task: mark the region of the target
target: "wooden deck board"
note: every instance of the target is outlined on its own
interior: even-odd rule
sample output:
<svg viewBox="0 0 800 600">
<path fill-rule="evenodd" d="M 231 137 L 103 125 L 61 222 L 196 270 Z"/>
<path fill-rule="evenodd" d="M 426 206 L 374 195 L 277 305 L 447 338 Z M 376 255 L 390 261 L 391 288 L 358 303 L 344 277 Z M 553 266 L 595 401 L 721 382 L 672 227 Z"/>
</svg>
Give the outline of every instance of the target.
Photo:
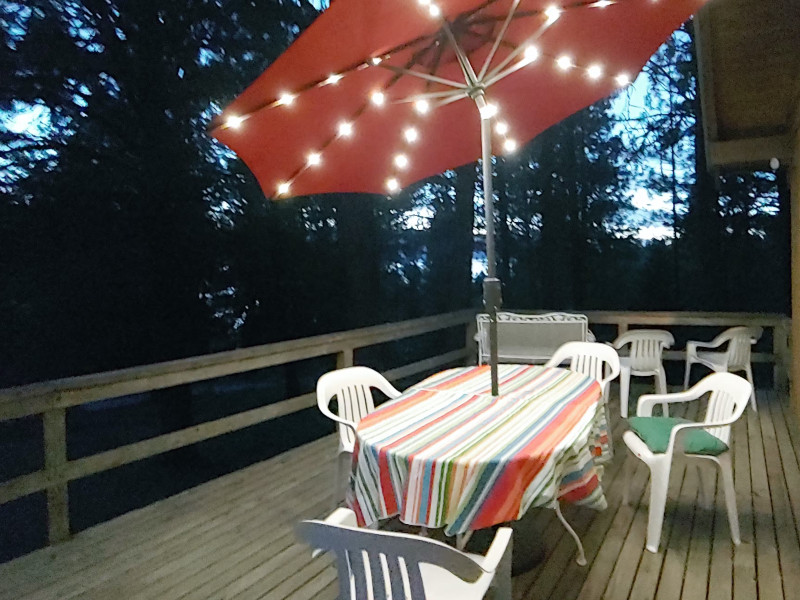
<svg viewBox="0 0 800 600">
<path fill-rule="evenodd" d="M 800 428 L 785 398 L 759 389 L 759 413 L 749 412 L 734 428 L 734 471 L 743 544 L 733 547 L 720 482 L 709 471 L 702 474 L 714 497 L 711 508 L 699 505 L 697 469 L 675 465 L 659 554 L 644 551 L 649 493 L 647 468 L 637 460 L 631 477 L 622 471 L 626 453 L 620 437 L 625 425 L 618 420 L 614 425 L 616 456 L 603 477 L 609 508 L 601 512 L 566 506 L 565 513 L 584 542 L 589 563 L 585 568 L 575 564 L 575 545 L 549 510 L 533 516 L 535 529 L 542 537 L 545 560 L 531 571 L 514 579 L 514 599 L 534 600 L 615 599 L 702 600 L 775 600 L 793 598 L 800 586 Z M 330 436 L 81 532 L 67 542 L 0 565 L 0 599 L 39 600 L 78 598 L 135 598 L 145 600 L 253 599 L 330 600 L 338 596 L 336 573 L 329 557 L 312 558 L 309 549 L 295 541 L 292 528 L 299 519 L 324 516 L 330 509 L 330 477 L 336 441 Z M 622 485 L 631 485 L 631 506 L 622 506 Z"/>
</svg>

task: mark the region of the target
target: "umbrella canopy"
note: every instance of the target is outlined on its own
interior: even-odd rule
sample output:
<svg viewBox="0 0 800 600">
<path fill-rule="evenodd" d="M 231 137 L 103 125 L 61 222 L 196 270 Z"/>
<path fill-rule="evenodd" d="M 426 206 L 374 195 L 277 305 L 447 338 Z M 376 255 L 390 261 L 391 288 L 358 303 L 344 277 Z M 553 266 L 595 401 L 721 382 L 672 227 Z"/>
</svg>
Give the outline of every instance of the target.
<svg viewBox="0 0 800 600">
<path fill-rule="evenodd" d="M 265 72 L 226 109 L 214 125 L 213 135 L 234 150 L 254 173 L 268 197 L 339 192 L 390 193 L 418 180 L 480 158 L 479 122 L 471 95 L 483 90 L 487 101 L 499 109 L 495 120 L 504 127 L 494 136 L 497 153 L 530 139 L 553 124 L 610 93 L 633 78 L 659 45 L 704 2 L 700 0 L 632 0 L 571 2 L 557 8 L 552 0 L 341 0 L 336 0 Z M 456 40 L 478 81 L 469 84 L 452 41 Z"/>
<path fill-rule="evenodd" d="M 490 356 L 493 394 L 498 395 L 496 312 L 501 303 L 500 282 L 495 276 L 493 204 L 491 160 L 493 135 L 499 148 L 508 152 L 569 115 L 629 83 L 664 39 L 703 4 L 703 0 L 600 0 L 571 2 L 544 0 L 336 0 L 213 124 L 213 135 L 236 152 L 256 176 L 268 197 L 336 192 L 394 193 L 412 182 L 482 158 L 483 170 L 488 276 L 484 282 L 484 302 L 490 317 Z"/>
</svg>

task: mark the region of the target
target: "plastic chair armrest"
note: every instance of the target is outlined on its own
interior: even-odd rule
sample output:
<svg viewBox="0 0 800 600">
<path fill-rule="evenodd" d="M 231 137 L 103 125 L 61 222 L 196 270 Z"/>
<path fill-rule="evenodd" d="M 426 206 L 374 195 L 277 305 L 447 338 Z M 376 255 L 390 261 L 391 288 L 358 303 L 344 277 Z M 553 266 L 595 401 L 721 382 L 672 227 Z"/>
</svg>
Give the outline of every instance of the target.
<svg viewBox="0 0 800 600">
<path fill-rule="evenodd" d="M 319 405 L 320 411 L 327 417 L 334 421 L 351 429 L 355 435 L 356 429 L 356 423 L 340 417 L 332 412 L 328 407 L 323 405 Z"/>
<path fill-rule="evenodd" d="M 637 416 L 647 417 L 652 416 L 652 408 L 657 404 L 686 402 L 697 399 L 704 393 L 691 388 L 683 392 L 664 394 L 646 394 L 639 397 L 637 409 Z"/>
<path fill-rule="evenodd" d="M 508 527 L 499 527 L 481 565 L 481 569 L 488 573 L 495 572 L 507 550 L 512 538 L 512 529 Z"/>
<path fill-rule="evenodd" d="M 351 509 L 340 507 L 323 520 L 328 524 L 340 525 L 350 527 L 358 527 L 358 526 L 355 514 Z"/>
</svg>

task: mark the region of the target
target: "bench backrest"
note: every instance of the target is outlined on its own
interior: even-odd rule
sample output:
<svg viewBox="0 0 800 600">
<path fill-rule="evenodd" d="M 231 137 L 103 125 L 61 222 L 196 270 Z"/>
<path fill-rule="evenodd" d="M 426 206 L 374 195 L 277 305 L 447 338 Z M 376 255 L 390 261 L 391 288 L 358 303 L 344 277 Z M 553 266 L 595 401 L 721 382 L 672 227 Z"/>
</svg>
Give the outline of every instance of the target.
<svg viewBox="0 0 800 600">
<path fill-rule="evenodd" d="M 585 315 L 568 313 L 522 314 L 507 312 L 498 312 L 498 360 L 502 363 L 542 363 L 547 361 L 562 344 L 572 341 L 594 341 L 588 329 L 588 319 Z M 486 364 L 489 360 L 489 315 L 481 312 L 477 317 L 478 364 Z"/>
</svg>

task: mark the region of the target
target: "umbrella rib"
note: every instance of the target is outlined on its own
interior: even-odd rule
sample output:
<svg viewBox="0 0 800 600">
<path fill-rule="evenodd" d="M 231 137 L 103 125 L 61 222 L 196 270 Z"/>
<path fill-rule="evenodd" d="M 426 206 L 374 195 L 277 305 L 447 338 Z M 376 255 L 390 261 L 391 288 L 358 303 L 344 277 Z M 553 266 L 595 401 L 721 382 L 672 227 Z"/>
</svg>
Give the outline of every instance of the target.
<svg viewBox="0 0 800 600">
<path fill-rule="evenodd" d="M 494 42 L 490 51 L 484 63 L 478 76 L 478 80 L 482 81 L 501 43 L 519 5 L 520 0 L 514 0 L 512 5 L 497 37 Z"/>
<path fill-rule="evenodd" d="M 459 44 L 448 21 L 444 20 L 443 28 L 453 48 L 466 80 L 468 88 L 475 88 L 478 83 L 478 78 L 468 58 Z"/>
<path fill-rule="evenodd" d="M 527 45 L 540 38 L 547 29 L 552 25 L 553 21 L 548 20 L 539 27 L 534 34 L 530 36 L 525 40 L 493 69 L 488 74 L 487 78 L 488 86 L 518 69 L 521 66 L 516 65 L 507 71 L 503 71 L 509 63 L 523 53 Z"/>
<path fill-rule="evenodd" d="M 401 75 L 408 75 L 436 83 L 439 83 L 454 88 L 463 90 L 468 88 L 468 84 L 461 83 L 436 76 L 428 73 L 424 73 L 401 67 L 398 67 L 386 64 L 381 64 L 380 66 Z"/>
</svg>

